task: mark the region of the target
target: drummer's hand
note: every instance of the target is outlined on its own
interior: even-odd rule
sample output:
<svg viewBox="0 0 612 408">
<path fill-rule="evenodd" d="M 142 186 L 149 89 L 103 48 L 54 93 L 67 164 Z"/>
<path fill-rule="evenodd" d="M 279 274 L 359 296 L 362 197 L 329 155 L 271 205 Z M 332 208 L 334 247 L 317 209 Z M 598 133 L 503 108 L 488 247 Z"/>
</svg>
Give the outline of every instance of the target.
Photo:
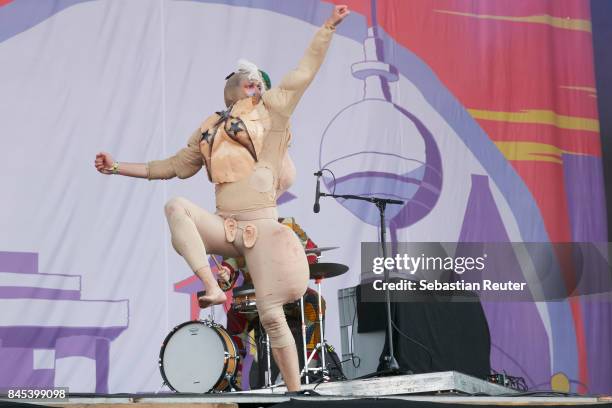
<svg viewBox="0 0 612 408">
<path fill-rule="evenodd" d="M 231 272 L 229 268 L 223 265 L 221 265 L 221 267 L 218 271 L 218 278 L 222 280 L 227 283 L 229 283 Z"/>
</svg>

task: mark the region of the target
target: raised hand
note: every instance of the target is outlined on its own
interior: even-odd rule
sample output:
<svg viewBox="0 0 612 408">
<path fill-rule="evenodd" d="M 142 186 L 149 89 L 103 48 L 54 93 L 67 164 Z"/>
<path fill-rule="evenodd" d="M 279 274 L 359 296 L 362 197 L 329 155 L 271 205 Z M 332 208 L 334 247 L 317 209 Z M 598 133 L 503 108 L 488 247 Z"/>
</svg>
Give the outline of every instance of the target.
<svg viewBox="0 0 612 408">
<path fill-rule="evenodd" d="M 350 12 L 347 5 L 336 5 L 332 11 L 332 15 L 328 18 L 327 23 L 335 27 L 336 26 L 342 22 L 350 13 Z"/>
<path fill-rule="evenodd" d="M 110 154 L 106 152 L 101 152 L 96 155 L 95 162 L 95 166 L 97 170 L 101 173 L 106 174 L 112 174 L 112 168 L 114 160 Z"/>
</svg>

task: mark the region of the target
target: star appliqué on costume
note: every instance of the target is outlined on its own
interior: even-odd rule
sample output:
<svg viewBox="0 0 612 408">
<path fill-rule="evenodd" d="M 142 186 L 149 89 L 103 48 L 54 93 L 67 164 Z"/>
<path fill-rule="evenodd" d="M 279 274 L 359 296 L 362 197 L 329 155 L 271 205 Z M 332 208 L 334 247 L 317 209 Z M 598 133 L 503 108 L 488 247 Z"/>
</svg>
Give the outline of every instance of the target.
<svg viewBox="0 0 612 408">
<path fill-rule="evenodd" d="M 211 134 L 210 134 L 209 130 L 207 130 L 203 133 L 202 134 L 202 139 L 209 143 L 210 143 Z"/>
<path fill-rule="evenodd" d="M 241 126 L 239 121 L 233 121 L 230 126 L 230 127 L 229 131 L 233 133 L 235 135 L 239 132 L 243 130 Z"/>
</svg>

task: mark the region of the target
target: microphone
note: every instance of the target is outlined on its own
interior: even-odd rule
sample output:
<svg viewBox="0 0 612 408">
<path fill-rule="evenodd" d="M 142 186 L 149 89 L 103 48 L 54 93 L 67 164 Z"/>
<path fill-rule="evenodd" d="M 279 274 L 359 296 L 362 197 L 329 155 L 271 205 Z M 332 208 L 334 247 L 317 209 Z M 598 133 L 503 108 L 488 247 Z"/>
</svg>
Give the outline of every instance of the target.
<svg viewBox="0 0 612 408">
<path fill-rule="evenodd" d="M 321 195 L 320 192 L 320 176 L 322 175 L 322 171 L 319 171 L 314 173 L 315 176 L 317 176 L 316 187 L 315 198 L 315 202 L 313 208 L 313 212 L 315 213 L 319 213 L 320 209 L 320 207 L 319 200 Z"/>
</svg>

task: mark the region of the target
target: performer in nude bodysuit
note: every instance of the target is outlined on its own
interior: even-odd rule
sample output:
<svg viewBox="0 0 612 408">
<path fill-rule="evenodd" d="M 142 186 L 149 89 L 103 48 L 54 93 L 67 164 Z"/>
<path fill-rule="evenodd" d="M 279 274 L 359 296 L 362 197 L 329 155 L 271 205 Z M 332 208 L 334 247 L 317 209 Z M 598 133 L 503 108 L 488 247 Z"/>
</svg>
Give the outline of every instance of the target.
<svg viewBox="0 0 612 408">
<path fill-rule="evenodd" d="M 270 338 L 274 358 L 282 374 L 289 391 L 297 391 L 300 387 L 299 365 L 295 343 L 284 316 L 283 304 L 296 300 L 305 292 L 309 277 L 308 265 L 302 245 L 293 231 L 277 222 L 276 197 L 280 176 L 290 137 L 289 126 L 290 117 L 304 92 L 315 76 L 324 59 L 336 26 L 349 14 L 347 6 L 335 6 L 331 16 L 316 33 L 297 68 L 287 74 L 278 86 L 264 92 L 262 75 L 246 64 L 227 78 L 224 94 L 227 110 L 208 117 L 189 139 L 187 146 L 168 159 L 141 163 L 116 163 L 110 154 L 102 152 L 96 156 L 95 166 L 102 173 L 153 179 L 186 178 L 192 176 L 205 166 L 211 181 L 215 183 L 216 213 L 210 213 L 184 198 L 172 198 L 164 207 L 171 233 L 173 247 L 185 260 L 206 287 L 206 295 L 199 299 L 201 307 L 224 303 L 226 298 L 213 275 L 208 262 L 208 254 L 213 253 L 231 257 L 244 256 L 248 265 L 256 292 L 258 315 Z"/>
</svg>

